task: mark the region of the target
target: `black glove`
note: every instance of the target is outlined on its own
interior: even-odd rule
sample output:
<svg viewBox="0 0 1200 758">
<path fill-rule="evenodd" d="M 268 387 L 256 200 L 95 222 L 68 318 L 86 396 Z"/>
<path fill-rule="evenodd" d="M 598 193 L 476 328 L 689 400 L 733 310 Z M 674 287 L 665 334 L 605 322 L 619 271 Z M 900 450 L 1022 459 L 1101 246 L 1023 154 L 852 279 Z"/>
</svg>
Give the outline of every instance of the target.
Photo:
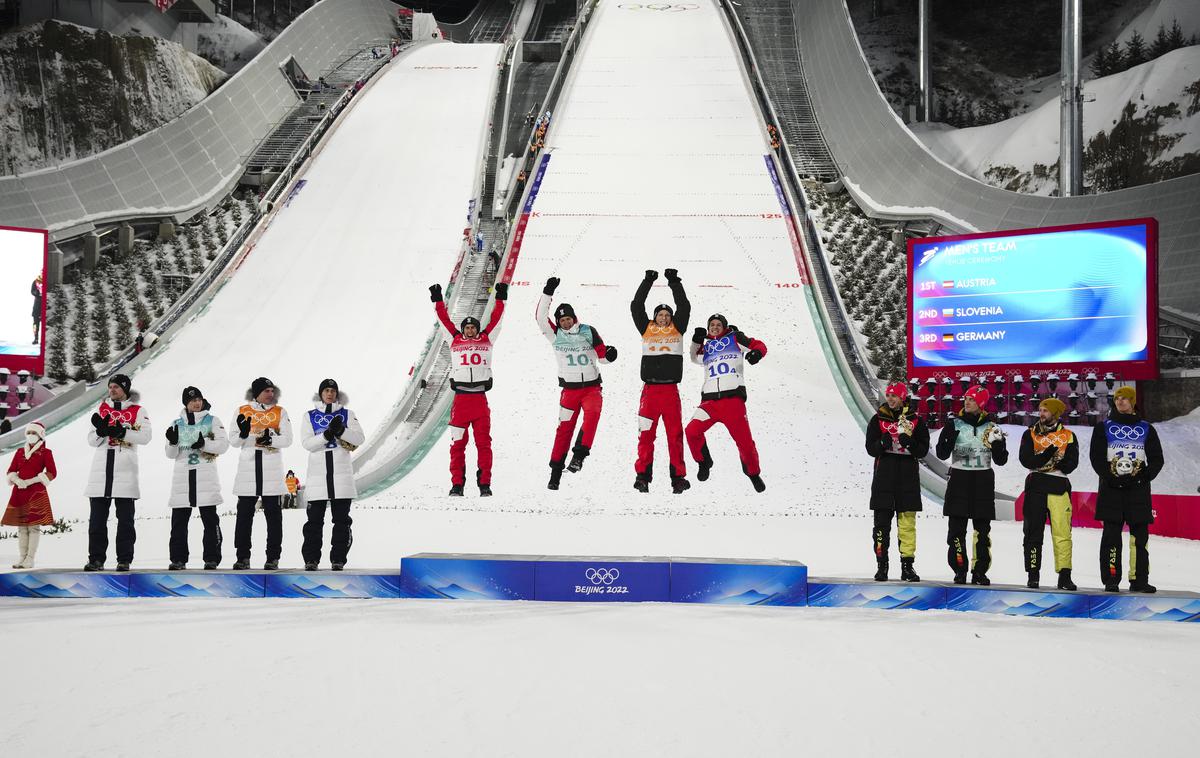
<svg viewBox="0 0 1200 758">
<path fill-rule="evenodd" d="M 617 349 L 612 346 L 607 346 L 605 352 L 605 358 L 609 363 L 614 362 L 617 357 Z"/>
<path fill-rule="evenodd" d="M 757 364 L 763 357 L 762 352 L 756 349 L 753 349 L 748 352 L 745 357 L 746 361 L 751 365 Z"/>
<path fill-rule="evenodd" d="M 884 433 L 881 437 L 879 443 L 881 450 L 886 451 L 892 449 L 893 443 L 892 438 L 890 434 Z"/>
<path fill-rule="evenodd" d="M 1137 487 L 1147 485 L 1151 482 L 1150 481 L 1147 475 L 1144 471 L 1141 471 L 1128 478 L 1130 479 L 1129 486 Z"/>
<path fill-rule="evenodd" d="M 334 416 L 331 420 L 327 431 L 331 431 L 336 437 L 340 438 L 343 434 L 345 430 L 345 424 L 340 416 Z"/>
<path fill-rule="evenodd" d="M 657 271 L 653 270 L 646 270 L 645 273 L 644 280 L 653 282 L 657 279 L 659 275 Z"/>
<path fill-rule="evenodd" d="M 440 284 L 435 284 L 429 287 L 430 297 L 431 302 L 435 303 L 443 301 L 442 288 Z"/>
<path fill-rule="evenodd" d="M 960 432 L 956 426 L 951 425 L 946 427 L 946 435 L 948 440 L 952 445 L 958 439 Z"/>
<path fill-rule="evenodd" d="M 1123 490 L 1127 488 L 1131 482 L 1132 477 L 1123 475 L 1119 476 L 1114 475 L 1109 478 L 1109 485 L 1115 489 Z"/>
<path fill-rule="evenodd" d="M 1058 447 L 1054 445 L 1050 445 L 1044 449 L 1043 454 L 1047 456 L 1048 460 L 1052 460 L 1058 451 Z"/>
<path fill-rule="evenodd" d="M 669 282 L 679 281 L 678 270 L 669 268 L 664 270 L 664 274 L 666 278 Z"/>
<path fill-rule="evenodd" d="M 92 414 L 91 422 L 95 429 L 98 436 L 105 436 L 105 430 L 107 427 L 106 421 L 102 418 L 98 412 Z"/>
<path fill-rule="evenodd" d="M 271 430 L 268 428 L 264 428 L 256 440 L 256 443 L 262 446 L 270 446 L 272 438 Z"/>
<path fill-rule="evenodd" d="M 165 434 L 168 442 L 172 445 L 177 445 L 179 436 L 177 427 L 173 425 L 167 428 Z"/>
<path fill-rule="evenodd" d="M 329 442 L 333 442 L 338 436 L 332 431 L 332 425 L 328 427 L 323 431 L 322 436 Z"/>
<path fill-rule="evenodd" d="M 203 449 L 205 443 L 203 435 L 199 435 L 191 446 L 191 448 L 195 450 L 199 450 Z"/>
<path fill-rule="evenodd" d="M 109 426 L 106 435 L 114 439 L 123 439 L 126 434 L 126 428 L 122 426 Z"/>
<path fill-rule="evenodd" d="M 907 449 L 911 447 L 912 441 L 911 435 L 904 433 L 900 433 L 898 436 L 898 440 L 902 447 Z"/>
<path fill-rule="evenodd" d="M 251 429 L 251 419 L 243 414 L 239 414 L 236 420 L 236 424 L 238 428 L 240 438 L 244 439 L 249 436 Z"/>
<path fill-rule="evenodd" d="M 556 277 L 551 277 L 546 282 L 543 291 L 544 295 L 552 296 L 560 283 L 560 279 Z"/>
<path fill-rule="evenodd" d="M 707 333 L 706 329 L 702 327 L 696 327 L 693 332 L 692 338 L 692 342 L 696 344 L 702 344 Z"/>
<path fill-rule="evenodd" d="M 993 453 L 1000 452 L 1006 452 L 1007 439 L 1002 438 L 992 443 L 991 449 Z"/>
<path fill-rule="evenodd" d="M 496 299 L 500 301 L 507 301 L 509 284 L 503 282 L 499 282 L 494 285 Z"/>
</svg>

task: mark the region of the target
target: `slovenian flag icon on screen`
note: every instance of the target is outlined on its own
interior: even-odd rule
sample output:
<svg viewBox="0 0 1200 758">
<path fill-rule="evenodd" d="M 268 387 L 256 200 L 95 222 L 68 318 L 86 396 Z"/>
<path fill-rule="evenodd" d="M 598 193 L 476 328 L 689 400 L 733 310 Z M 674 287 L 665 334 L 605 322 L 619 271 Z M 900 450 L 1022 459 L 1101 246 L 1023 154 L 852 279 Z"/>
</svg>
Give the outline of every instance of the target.
<svg viewBox="0 0 1200 758">
<path fill-rule="evenodd" d="M 942 333 L 942 343 L 949 343 L 954 342 L 954 335 L 951 333 Z"/>
<path fill-rule="evenodd" d="M 942 316 L 946 318 L 950 318 L 954 316 L 954 308 L 943 308 L 942 311 Z"/>
<path fill-rule="evenodd" d="M 954 288 L 955 285 L 953 280 L 943 280 L 942 285 L 943 288 L 950 289 Z"/>
</svg>

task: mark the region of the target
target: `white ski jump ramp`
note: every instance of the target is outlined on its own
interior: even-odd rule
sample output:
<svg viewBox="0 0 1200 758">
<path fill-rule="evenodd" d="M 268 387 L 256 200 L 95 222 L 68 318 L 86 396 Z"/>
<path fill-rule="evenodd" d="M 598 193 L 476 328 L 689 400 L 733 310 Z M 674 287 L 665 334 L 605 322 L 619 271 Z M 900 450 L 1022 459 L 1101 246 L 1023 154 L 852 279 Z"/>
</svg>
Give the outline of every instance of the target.
<svg viewBox="0 0 1200 758">
<path fill-rule="evenodd" d="M 487 507 L 581 511 L 670 508 L 673 512 L 764 513 L 864 510 L 870 469 L 858 427 L 842 400 L 805 301 L 797 260 L 764 157 L 769 149 L 733 47 L 714 2 L 701 2 L 681 12 L 657 12 L 635 4 L 601 3 L 588 31 L 547 137 L 551 158 L 519 253 L 509 304 L 495 348 L 495 388 L 491 393 L 495 496 Z M 693 308 L 689 332 L 716 311 L 769 347 L 768 357 L 748 371 L 750 422 L 758 444 L 767 492 L 757 496 L 741 470 L 736 451 L 722 426 L 708 433 L 715 465 L 709 482 L 695 482 L 695 466 L 687 456 L 692 489 L 680 497 L 670 495 L 665 443 L 660 431 L 651 496 L 633 492 L 641 337 L 631 321 L 629 304 L 645 269 L 678 268 Z M 558 416 L 558 390 L 552 352 L 534 320 L 534 306 L 549 275 L 563 279 L 553 302 L 568 302 L 621 353 L 614 364 L 602 367 L 605 406 L 593 450 L 581 474 L 565 473 L 561 492 L 547 492 L 549 450 Z M 409 476 L 371 503 L 392 501 L 435 510 L 449 507 L 447 436 Z M 702 369 L 688 362 L 680 390 L 686 424 L 699 400 Z M 664 278 L 660 276 L 646 306 L 671 300 Z M 468 472 L 474 465 L 473 443 L 468 449 Z M 468 475 L 468 501 L 474 493 L 473 476 Z"/>
<path fill-rule="evenodd" d="M 422 350 L 432 318 L 423 289 L 428 282 L 445 280 L 456 258 L 471 193 L 499 45 L 428 44 L 397 61 L 358 96 L 296 185 L 292 195 L 235 274 L 191 324 L 131 378 L 151 418 L 156 439 L 140 451 L 141 493 L 138 516 L 165 515 L 172 464 L 163 454 L 165 424 L 181 411 L 181 389 L 198 385 L 229 430 L 251 380 L 260 375 L 270 377 L 282 390 L 281 404 L 298 424 L 322 378 L 337 378 L 368 434 L 403 390 L 409 368 Z M 56 517 L 86 517 L 88 510 L 83 491 L 93 450 L 85 443 L 90 411 L 50 437 L 60 471 L 52 491 Z M 236 456 L 229 453 L 220 459 L 221 483 L 230 507 Z M 297 443 L 283 453 L 286 466 L 304 478 L 307 455 Z"/>
</svg>

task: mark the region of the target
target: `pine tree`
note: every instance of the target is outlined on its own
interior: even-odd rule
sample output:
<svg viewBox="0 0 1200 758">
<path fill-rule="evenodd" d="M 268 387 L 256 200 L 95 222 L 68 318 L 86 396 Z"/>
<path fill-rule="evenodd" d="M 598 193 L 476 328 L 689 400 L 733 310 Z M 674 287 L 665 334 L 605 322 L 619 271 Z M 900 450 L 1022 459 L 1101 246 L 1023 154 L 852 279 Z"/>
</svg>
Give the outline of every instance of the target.
<svg viewBox="0 0 1200 758">
<path fill-rule="evenodd" d="M 48 330 L 46 335 L 47 361 L 47 372 L 50 377 L 59 381 L 65 380 L 68 374 L 62 328 L 57 326 Z"/>
<path fill-rule="evenodd" d="M 1107 76 L 1110 72 L 1110 62 L 1108 56 L 1106 47 L 1101 46 L 1098 50 L 1090 66 L 1090 70 L 1096 78 Z"/>
<path fill-rule="evenodd" d="M 1188 41 L 1183 34 L 1182 30 L 1177 20 L 1173 20 L 1168 36 L 1168 41 L 1167 52 L 1187 46 Z M 1194 41 L 1192 44 L 1196 44 Z"/>
<path fill-rule="evenodd" d="M 1144 40 L 1138 31 L 1134 31 L 1127 42 L 1125 49 L 1125 58 L 1126 69 L 1131 68 L 1147 61 L 1147 52 Z"/>
<path fill-rule="evenodd" d="M 1126 64 L 1125 56 L 1118 43 L 1114 41 L 1107 50 L 1106 55 L 1106 59 L 1108 63 L 1107 75 L 1121 72 L 1128 68 Z"/>
<path fill-rule="evenodd" d="M 1149 48 L 1149 59 L 1153 60 L 1165 54 L 1170 51 L 1169 42 L 1167 31 L 1164 25 L 1160 24 L 1154 39 Z"/>
</svg>

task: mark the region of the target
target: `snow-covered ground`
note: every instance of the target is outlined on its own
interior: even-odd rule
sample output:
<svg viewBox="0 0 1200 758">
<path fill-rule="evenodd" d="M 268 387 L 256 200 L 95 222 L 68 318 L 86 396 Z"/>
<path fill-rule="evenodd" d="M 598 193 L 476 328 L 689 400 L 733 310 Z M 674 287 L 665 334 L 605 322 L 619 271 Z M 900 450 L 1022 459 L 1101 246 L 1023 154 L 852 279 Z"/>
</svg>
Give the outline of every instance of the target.
<svg viewBox="0 0 1200 758">
<path fill-rule="evenodd" d="M 1187 116 L 1190 97 L 1182 90 L 1200 79 L 1200 46 L 1190 46 L 1173 51 L 1163 56 L 1120 73 L 1088 81 L 1084 87 L 1084 140 L 1089 140 L 1101 131 L 1111 131 L 1127 102 L 1134 102 L 1139 118 L 1155 107 L 1175 103 L 1180 106 L 1178 117 L 1162 119 L 1162 134 L 1183 134 L 1178 143 L 1159 158 L 1164 160 L 1200 150 L 1200 112 Z M 993 167 L 1011 166 L 1023 173 L 1033 172 L 1035 163 L 1053 167 L 1057 163 L 1059 135 L 1059 102 L 1052 99 L 1031 111 L 994 124 L 964 129 L 953 129 L 941 124 L 912 124 L 908 127 L 939 158 L 963 172 L 980 179 Z M 1048 180 L 1037 187 L 1037 194 L 1049 194 L 1055 185 Z"/>
<path fill-rule="evenodd" d="M 196 53 L 231 75 L 237 72 L 265 48 L 266 42 L 254 32 L 241 24 L 223 15 L 218 15 L 215 23 L 197 25 L 196 36 Z"/>
<path fill-rule="evenodd" d="M 661 755 L 930 754 L 1008 755 L 1012 742 L 979 737 L 997 733 L 997 719 L 1013 713 L 1034 753 L 1108 752 L 1126 747 L 1172 753 L 1200 736 L 1187 694 L 1200 670 L 1192 627 L 989 617 L 976 614 L 514 603 L 214 601 L 56 602 L 0 601 L 0 642 L 32 640 L 47 654 L 13 656 L 0 691 L 0 730 L 21 754 L 321 755 L 411 752 L 420 755 Z M 866 496 L 871 465 L 827 363 L 801 289 L 796 264 L 763 161 L 766 146 L 732 48 L 711 0 L 669 14 L 602 2 L 576 59 L 547 141 L 553 155 L 525 240 L 496 354 L 496 385 L 490 396 L 496 457 L 495 498 L 448 499 L 447 438 L 400 484 L 355 506 L 354 567 L 397 567 L 401 556 L 416 551 L 777 557 L 805 560 L 814 575 L 862 576 L 873 567 Z M 442 279 L 459 231 L 482 111 L 493 56 L 474 48 L 437 44 L 403 64 L 479 65 L 481 70 L 391 71 L 368 91 L 306 176 L 310 180 L 208 311 L 138 377 L 160 426 L 183 386 L 198 376 L 227 417 L 248 379 L 268 371 L 295 417 L 318 380 L 335 369 L 368 430 L 393 399 L 432 315 L 423 286 Z M 712 429 L 713 477 L 682 495 L 669 494 L 661 440 L 652 494 L 632 491 L 639 342 L 627 306 L 644 268 L 678 267 L 693 304 L 693 326 L 717 310 L 769 346 L 767 358 L 748 370 L 750 420 L 762 454 L 767 493 L 754 494 L 721 427 Z M 553 360 L 531 314 L 543 280 L 561 276 L 559 295 L 622 353 L 605 371 L 606 406 L 593 454 L 557 493 L 543 489 L 558 403 Z M 143 453 L 143 479 L 159 489 L 141 505 L 137 566 L 165 564 L 168 520 L 161 493 L 169 468 L 153 447 Z M 82 515 L 83 431 L 79 424 L 50 438 L 69 472 L 54 490 L 61 512 Z M 1155 539 L 1152 577 L 1163 587 L 1191 587 L 1200 567 L 1196 543 Z M 918 520 L 918 566 L 928 578 L 946 578 L 943 518 L 932 514 Z M 84 557 L 85 525 L 43 539 L 42 565 L 75 565 Z M 996 581 L 1020 579 L 1020 524 L 995 528 Z M 1081 584 L 1097 585 L 1098 533 L 1079 530 L 1075 559 Z M 285 512 L 284 564 L 297 565 L 302 512 Z M 681 390 L 687 416 L 699 393 L 699 368 L 690 366 Z M 1155 708 L 1114 729 L 1111 715 L 1148 701 Z M 1048 688 L 1056 695 L 1029 706 L 1030 693 Z M 421 232 L 444 216 L 447 230 Z M 657 286 L 650 304 L 669 297 Z"/>
<path fill-rule="evenodd" d="M 1018 741 L 1024 755 L 1177 754 L 1200 738 L 1200 720 L 1194 718 L 1194 683 L 1200 672 L 1194 625 L 1109 623 L 920 612 L 647 605 L 618 607 L 424 601 L 144 601 L 133 603 L 39 602 L 0 604 L 2 640 L 26 652 L 8 657 L 0 692 L 7 755 L 254 756 L 793 756 L 798 755 L 1011 756 Z"/>
<path fill-rule="evenodd" d="M 1200 4 L 1194 0 L 1154 0 L 1127 25 L 1117 38 L 1117 42 L 1123 46 L 1135 32 L 1141 35 L 1148 46 L 1154 39 L 1160 26 L 1170 33 L 1173 22 L 1178 22 L 1184 36 L 1190 38 L 1194 35 L 1200 35 Z"/>
</svg>

